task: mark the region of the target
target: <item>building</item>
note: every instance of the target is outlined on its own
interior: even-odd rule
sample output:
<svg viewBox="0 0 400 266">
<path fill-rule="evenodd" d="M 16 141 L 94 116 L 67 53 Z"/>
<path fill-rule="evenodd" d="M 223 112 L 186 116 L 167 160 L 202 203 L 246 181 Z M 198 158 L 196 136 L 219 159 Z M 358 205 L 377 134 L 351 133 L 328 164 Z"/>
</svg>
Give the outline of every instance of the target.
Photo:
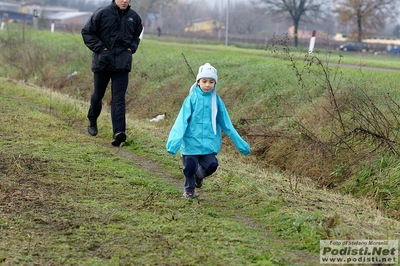
<svg viewBox="0 0 400 266">
<path fill-rule="evenodd" d="M 21 8 L 21 6 L 20 4 L 4 2 L 0 2 L 0 13 L 11 12 L 20 12 Z"/>
<path fill-rule="evenodd" d="M 79 10 L 65 7 L 57 6 L 43 6 L 41 2 L 35 1 L 30 1 L 28 2 L 24 2 L 20 4 L 4 2 L 0 2 L 0 20 L 3 21 L 31 22 L 33 22 L 33 17 L 36 16 L 43 19 L 48 21 L 50 23 L 54 23 L 56 27 L 63 28 L 72 26 L 75 27 L 82 27 L 85 23 L 90 17 L 92 13 L 86 12 L 79 12 Z"/>
<path fill-rule="evenodd" d="M 20 13 L 21 12 L 7 11 L 5 12 L 0 12 L 0 21 L 18 22 L 23 23 L 32 23 L 33 21 L 33 15 Z"/>
<path fill-rule="evenodd" d="M 77 11 L 75 12 L 58 12 L 46 15 L 46 20 L 50 21 L 55 23 L 56 26 L 69 25 L 83 26 L 90 17 L 93 14 L 89 12 L 81 12 Z"/>
<path fill-rule="evenodd" d="M 222 29 L 225 28 L 223 23 L 219 21 L 209 18 L 204 18 L 206 19 L 201 19 L 192 21 L 189 25 L 186 26 L 185 31 L 186 32 L 201 32 L 210 34 L 214 33 L 218 31 L 218 29 Z"/>
<path fill-rule="evenodd" d="M 41 2 L 37 2 L 31 1 L 33 2 L 27 2 L 21 3 L 20 12 L 26 14 L 30 14 L 32 15 L 37 12 L 34 12 L 34 10 L 40 10 L 41 6 L 42 6 Z"/>
</svg>

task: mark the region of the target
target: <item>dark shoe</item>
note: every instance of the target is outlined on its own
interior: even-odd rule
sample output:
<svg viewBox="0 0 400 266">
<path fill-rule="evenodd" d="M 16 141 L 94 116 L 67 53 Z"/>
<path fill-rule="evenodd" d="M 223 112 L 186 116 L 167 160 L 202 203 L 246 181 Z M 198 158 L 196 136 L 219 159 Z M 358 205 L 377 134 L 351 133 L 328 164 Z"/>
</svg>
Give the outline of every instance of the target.
<svg viewBox="0 0 400 266">
<path fill-rule="evenodd" d="M 203 183 L 203 179 L 199 178 L 196 176 L 195 177 L 195 187 L 197 188 L 201 188 Z"/>
<path fill-rule="evenodd" d="M 116 147 L 119 147 L 121 143 L 125 142 L 127 137 L 125 133 L 123 132 L 119 132 L 115 134 L 114 133 L 113 139 L 111 144 Z"/>
<path fill-rule="evenodd" d="M 183 193 L 183 197 L 189 199 L 193 199 L 195 196 L 194 190 L 193 192 L 186 192 L 186 191 Z"/>
<path fill-rule="evenodd" d="M 92 126 L 94 125 L 89 125 L 88 128 L 88 133 L 92 136 L 96 136 L 98 133 L 98 129 L 96 125 Z"/>
</svg>

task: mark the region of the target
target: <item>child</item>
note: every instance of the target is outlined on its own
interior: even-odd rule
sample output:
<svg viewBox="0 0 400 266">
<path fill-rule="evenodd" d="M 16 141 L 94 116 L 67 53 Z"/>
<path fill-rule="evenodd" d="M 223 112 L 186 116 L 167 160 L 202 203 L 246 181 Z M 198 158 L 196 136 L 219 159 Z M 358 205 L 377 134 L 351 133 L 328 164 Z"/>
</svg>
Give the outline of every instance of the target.
<svg viewBox="0 0 400 266">
<path fill-rule="evenodd" d="M 195 194 L 195 188 L 200 188 L 204 178 L 211 175 L 217 170 L 218 162 L 216 156 L 219 152 L 221 147 L 222 141 L 221 129 L 230 137 L 236 147 L 242 154 L 247 155 L 250 153 L 250 147 L 248 143 L 242 139 L 233 126 L 226 108 L 222 100 L 216 92 L 216 85 L 218 81 L 217 70 L 208 63 L 204 65 L 200 66 L 195 83 L 191 87 L 189 94 L 184 101 L 180 111 L 170 132 L 166 147 L 168 153 L 175 154 L 180 150 L 184 167 L 183 171 L 184 175 L 184 192 L 183 196 L 186 198 L 194 198 Z"/>
</svg>

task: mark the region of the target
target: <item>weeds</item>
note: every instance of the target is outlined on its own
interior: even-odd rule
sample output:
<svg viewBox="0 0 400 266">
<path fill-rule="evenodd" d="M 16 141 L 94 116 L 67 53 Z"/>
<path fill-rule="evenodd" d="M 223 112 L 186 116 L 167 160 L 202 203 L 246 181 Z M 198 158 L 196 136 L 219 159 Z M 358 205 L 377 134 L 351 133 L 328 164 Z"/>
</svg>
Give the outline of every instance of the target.
<svg viewBox="0 0 400 266">
<path fill-rule="evenodd" d="M 296 192 L 297 190 L 300 179 L 299 177 L 294 174 L 289 174 L 288 181 L 289 187 L 292 192 Z"/>
<path fill-rule="evenodd" d="M 359 196 L 370 196 L 375 198 L 381 209 L 393 217 L 399 218 L 398 188 L 390 188 L 389 184 L 396 184 L 394 179 L 398 174 L 399 133 L 400 123 L 398 118 L 400 113 L 396 85 L 400 82 L 397 74 L 370 72 L 364 70 L 343 68 L 342 64 L 360 65 L 360 56 L 340 55 L 328 49 L 322 53 L 317 50 L 312 54 L 290 46 L 291 40 L 286 36 L 275 36 L 275 42 L 262 51 L 213 46 L 177 44 L 144 39 L 134 59 L 134 66 L 127 94 L 127 108 L 130 115 L 138 119 L 147 119 L 161 113 L 168 113 L 168 118 L 157 126 L 159 138 L 164 138 L 192 82 L 194 74 L 190 65 L 200 65 L 207 61 L 219 68 L 220 80 L 218 90 L 229 110 L 233 121 L 242 135 L 250 142 L 257 166 L 262 168 L 277 167 L 292 174 L 286 183 L 289 191 L 296 191 L 303 180 L 310 176 L 319 185 Z M 92 86 L 92 75 L 90 71 L 90 51 L 84 46 L 79 35 L 60 33 L 49 35 L 43 32 L 34 33 L 27 30 L 16 34 L 0 35 L 0 44 L 3 49 L 1 71 L 7 77 L 28 81 L 51 89 L 49 98 L 53 92 L 61 92 L 75 98 L 88 101 Z M 51 101 L 50 106 L 51 115 L 57 104 L 63 106 L 55 115 L 70 126 L 79 125 L 86 117 L 79 113 L 79 107 Z M 362 64 L 395 67 L 396 62 L 367 56 L 362 58 Z M 144 153 L 142 145 L 133 138 L 123 146 Z M 160 148 L 151 148 L 160 159 L 164 156 Z M 229 186 L 233 183 L 229 175 L 221 179 Z M 172 162 L 169 168 L 180 168 L 179 163 Z M 378 164 L 379 160 L 389 161 L 390 165 Z M 105 107 L 110 98 L 108 93 L 105 98 Z M 358 187 L 361 181 L 368 190 Z M 230 142 L 224 138 L 224 144 L 230 146 Z M 161 58 L 154 51 L 164 54 Z M 132 182 L 146 182 L 141 179 Z"/>
<path fill-rule="evenodd" d="M 277 46 L 274 53 L 219 47 L 187 46 L 144 40 L 135 57 L 136 66 L 132 74 L 128 91 L 128 127 L 131 138 L 127 145 L 117 150 L 108 148 L 105 137 L 111 129 L 106 109 L 99 121 L 100 134 L 95 138 L 87 137 L 85 118 L 87 107 L 76 99 L 83 98 L 87 103 L 91 88 L 90 54 L 77 37 L 60 34 L 48 36 L 53 45 L 44 44 L 49 50 L 45 69 L 47 77 L 35 79 L 35 72 L 26 74 L 29 81 L 52 89 L 51 91 L 5 79 L 0 85 L 1 141 L 8 152 L 0 155 L 4 164 L 0 164 L 1 219 L 0 228 L 7 229 L 1 239 L 0 260 L 13 265 L 19 260 L 34 261 L 33 254 L 41 254 L 41 260 L 49 264 L 116 263 L 124 264 L 157 263 L 179 264 L 182 254 L 195 251 L 188 264 L 247 264 L 254 260 L 264 264 L 274 262 L 292 265 L 296 254 L 305 250 L 300 259 L 310 265 L 318 248 L 318 240 L 329 238 L 380 238 L 398 237 L 398 223 L 384 216 L 399 217 L 397 136 L 397 118 L 398 110 L 395 87 L 389 91 L 390 84 L 398 82 L 398 75 L 377 74 L 373 79 L 382 81 L 377 85 L 366 78 L 361 70 L 342 70 L 312 56 L 304 57 L 300 51 L 293 52 L 289 46 L 280 55 Z M 182 201 L 180 164 L 176 157 L 167 156 L 164 147 L 168 130 L 193 80 L 181 55 L 192 64 L 209 62 L 217 66 L 221 79 L 218 88 L 236 126 L 252 146 L 252 156 L 244 158 L 238 156 L 229 140 L 224 137 L 224 148 L 219 157 L 221 165 L 217 173 L 207 180 L 198 200 Z M 167 119 L 161 123 L 149 124 L 147 119 L 159 113 L 168 113 Z M 329 191 L 314 188 L 308 176 L 324 186 L 338 189 Z M 59 51 L 68 52 L 69 46 L 70 42 L 78 58 L 62 55 Z M 14 78 L 20 74 L 12 68 L 6 71 L 1 64 L 1 71 Z M 291 174 L 286 176 L 268 171 L 276 167 Z M 79 74 L 67 79 L 67 75 L 76 70 Z M 32 238 L 31 245 L 27 240 L 27 231 Z M 31 251 L 27 257 L 25 251 L 29 245 Z M 355 199 L 345 193 L 356 195 Z M 22 242 L 24 251 L 19 251 Z"/>
<path fill-rule="evenodd" d="M 277 138 L 271 142 L 257 145 L 257 153 L 271 165 L 279 165 L 281 169 L 289 171 L 296 175 L 312 177 L 321 185 L 332 188 L 343 185 L 349 180 L 356 178 L 358 172 L 365 167 L 373 167 L 374 172 L 382 168 L 373 164 L 376 159 L 398 154 L 398 133 L 400 129 L 400 124 L 398 120 L 399 107 L 389 93 L 381 95 L 371 93 L 365 88 L 368 81 L 362 80 L 358 83 L 345 81 L 340 69 L 341 58 L 333 69 L 329 64 L 329 60 L 325 61 L 321 60 L 318 54 L 306 55 L 304 61 L 300 62 L 296 52 L 292 52 L 287 43 L 287 38 L 283 38 L 276 41 L 277 47 L 281 47 L 281 57 L 289 61 L 298 83 L 298 91 L 304 93 L 307 101 L 306 108 L 299 108 L 298 103 L 293 103 L 293 97 L 279 95 L 282 103 L 286 108 L 288 120 L 284 130 L 262 128 L 263 133 L 254 132 L 254 120 L 246 134 L 258 138 L 262 137 L 270 139 Z M 384 199 L 377 194 L 373 194 L 378 202 L 391 200 L 386 193 Z M 289 178 L 289 187 L 293 191 L 295 187 L 294 179 Z M 393 217 L 399 218 L 399 209 L 392 209 Z M 278 48 L 271 48 L 278 54 Z M 390 179 L 394 177 L 385 176 Z"/>
<path fill-rule="evenodd" d="M 117 150 L 111 147 L 104 136 L 92 137 L 85 132 L 86 123 L 65 123 L 62 110 L 66 107 L 59 103 L 79 107 L 78 101 L 55 92 L 50 100 L 48 90 L 4 80 L 0 87 L 1 136 L 0 145 L 7 148 L 7 152 L 0 152 L 0 226 L 3 230 L 0 236 L 0 260 L 4 265 L 25 264 L 63 264 L 67 265 L 96 264 L 106 265 L 117 264 L 131 265 L 154 264 L 183 265 L 239 265 L 258 264 L 299 265 L 318 265 L 318 240 L 327 238 L 327 230 L 331 236 L 359 239 L 384 239 L 398 236 L 399 222 L 381 217 L 377 219 L 369 201 L 359 202 L 347 195 L 334 195 L 309 185 L 303 180 L 294 184 L 295 192 L 288 191 L 287 178 L 278 173 L 266 171 L 230 150 L 230 145 L 224 146 L 224 152 L 218 155 L 221 166 L 213 176 L 208 178 L 195 200 L 188 201 L 181 199 L 182 183 L 180 169 L 176 167 L 177 157 L 167 156 L 164 149 L 166 132 L 161 125 L 138 119 L 127 119 L 127 125 L 135 139 L 135 144 Z M 87 110 L 83 105 L 80 112 L 69 112 L 65 119 L 77 119 Z M 104 113 L 99 119 L 99 124 L 105 123 L 109 117 Z M 339 208 L 338 223 L 330 221 Z M 48 106 L 51 100 L 54 111 L 49 112 L 42 106 Z M 391 163 L 382 160 L 382 167 Z"/>
</svg>

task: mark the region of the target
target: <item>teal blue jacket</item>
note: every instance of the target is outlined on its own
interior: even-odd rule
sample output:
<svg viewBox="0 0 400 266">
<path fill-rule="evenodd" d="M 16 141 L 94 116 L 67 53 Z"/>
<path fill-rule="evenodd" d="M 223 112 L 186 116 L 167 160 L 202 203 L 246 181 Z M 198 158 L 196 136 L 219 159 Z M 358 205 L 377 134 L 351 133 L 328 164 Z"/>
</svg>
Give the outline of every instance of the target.
<svg viewBox="0 0 400 266">
<path fill-rule="evenodd" d="M 236 147 L 242 154 L 247 155 L 250 153 L 250 147 L 248 143 L 242 139 L 232 124 L 230 117 L 224 103 L 220 97 L 216 94 L 217 110 L 217 116 L 216 118 L 217 130 L 215 134 L 213 130 L 211 118 L 212 106 L 212 91 L 207 93 L 202 91 L 198 85 L 195 89 L 188 95 L 184 101 L 180 111 L 170 132 L 166 146 L 168 153 L 175 154 L 180 150 L 181 155 L 195 155 L 218 154 L 220 150 L 222 142 L 222 138 L 221 129 L 230 137 Z"/>
</svg>

